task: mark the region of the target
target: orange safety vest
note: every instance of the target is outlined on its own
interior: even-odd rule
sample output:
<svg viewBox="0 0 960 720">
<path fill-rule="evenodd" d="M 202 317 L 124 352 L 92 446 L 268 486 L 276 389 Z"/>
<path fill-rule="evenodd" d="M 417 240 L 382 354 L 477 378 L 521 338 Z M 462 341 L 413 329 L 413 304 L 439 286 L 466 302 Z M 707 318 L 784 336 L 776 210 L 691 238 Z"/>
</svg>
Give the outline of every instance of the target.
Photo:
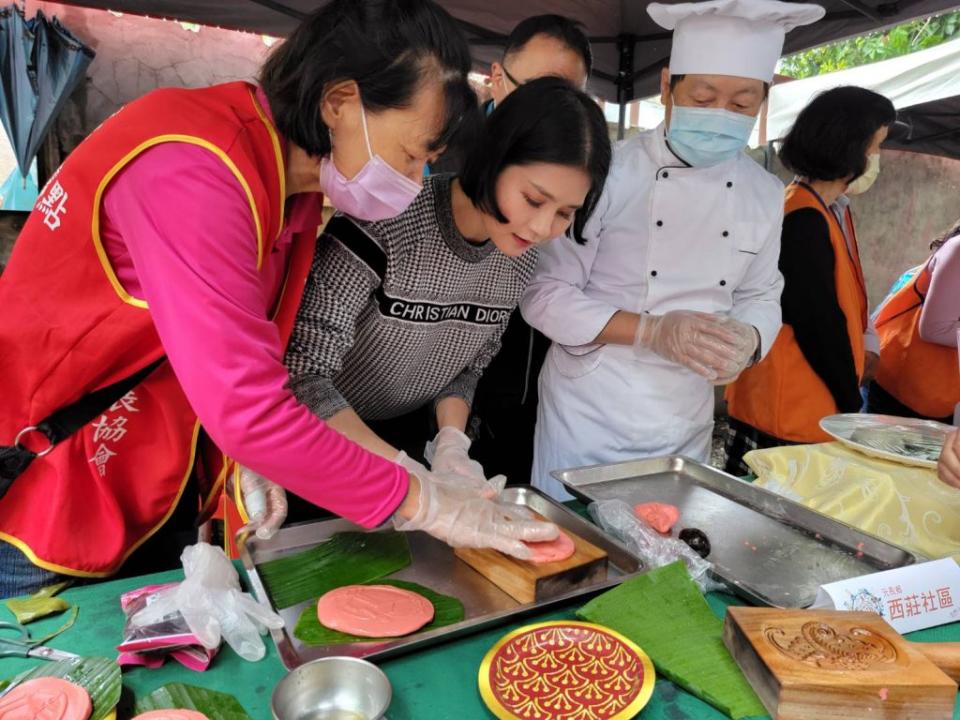
<svg viewBox="0 0 960 720">
<path fill-rule="evenodd" d="M 955 405 L 960 402 L 960 361 L 956 345 L 946 346 L 928 342 L 920 338 L 919 323 L 924 301 L 930 287 L 932 275 L 929 260 L 913 280 L 887 299 L 879 310 L 875 324 L 882 344 L 876 382 L 889 394 L 921 416 L 933 418 L 943 418 L 953 415 Z M 956 300 L 960 308 L 960 297 Z"/>
<path fill-rule="evenodd" d="M 246 192 L 256 231 L 259 267 L 265 265 L 284 224 L 284 159 L 277 131 L 258 102 L 253 85 L 237 82 L 197 90 L 165 89 L 154 91 L 119 110 L 79 145 L 47 183 L 19 237 L 0 286 L 0 445 L 12 445 L 17 433 L 92 392 L 128 377 L 165 355 L 146 301 L 129 295 L 118 280 L 103 247 L 99 230 L 102 195 L 113 177 L 142 152 L 158 143 L 181 142 L 205 147 L 222 160 Z M 32 464 L 17 478 L 0 502 L 0 538 L 18 547 L 34 564 L 55 572 L 86 577 L 109 576 L 171 516 L 194 472 L 203 496 L 195 502 L 204 513 L 211 510 L 231 463 L 212 443 L 202 441 L 201 427 L 168 362 L 164 362 L 120 401 Z M 274 310 L 284 343 L 290 334 L 317 240 L 315 229 L 295 236 L 283 290 Z"/>
<path fill-rule="evenodd" d="M 806 360 L 796 340 L 792 326 L 784 324 L 768 355 L 758 364 L 746 370 L 726 391 L 729 415 L 774 437 L 795 442 L 810 443 L 827 441 L 831 438 L 818 427 L 822 417 L 838 413 L 838 409 L 830 391 Z M 864 332 L 867 325 L 867 299 L 855 236 L 852 244 L 855 251 L 850 252 L 842 229 L 834 214 L 814 191 L 803 183 L 792 183 L 786 190 L 785 214 L 805 208 L 816 208 L 826 219 L 835 260 L 835 280 L 838 303 L 846 318 L 848 334 L 858 377 L 863 375 L 864 351 Z M 847 222 L 852 231 L 852 219 L 848 213 Z"/>
</svg>

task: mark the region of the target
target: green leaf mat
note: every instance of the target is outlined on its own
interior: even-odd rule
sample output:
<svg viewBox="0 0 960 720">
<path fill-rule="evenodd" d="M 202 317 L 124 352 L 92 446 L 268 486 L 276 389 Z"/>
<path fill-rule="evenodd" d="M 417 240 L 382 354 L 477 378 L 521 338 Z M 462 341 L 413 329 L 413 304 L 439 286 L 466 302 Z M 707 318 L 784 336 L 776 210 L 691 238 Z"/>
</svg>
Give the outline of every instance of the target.
<svg viewBox="0 0 960 720">
<path fill-rule="evenodd" d="M 348 532 L 337 533 L 319 545 L 302 552 L 258 565 L 257 570 L 274 605 L 278 610 L 290 607 L 308 599 L 320 597 L 331 589 L 347 585 L 364 583 L 384 577 L 409 566 L 412 562 L 408 543 L 404 534 L 392 531 L 374 533 Z"/>
<path fill-rule="evenodd" d="M 714 615 L 682 563 L 676 562 L 632 579 L 594 599 L 576 613 L 583 619 L 614 629 L 638 644 L 650 657 L 659 673 L 694 695 L 713 705 L 736 720 L 740 718 L 767 715 L 766 710 L 722 642 L 722 622 Z"/>
<path fill-rule="evenodd" d="M 181 709 L 194 710 L 203 714 L 210 720 L 252 720 L 237 700 L 231 695 L 181 683 L 171 683 L 157 689 L 144 698 L 137 700 L 135 710 L 137 715 L 150 711 L 162 709 Z"/>
</svg>

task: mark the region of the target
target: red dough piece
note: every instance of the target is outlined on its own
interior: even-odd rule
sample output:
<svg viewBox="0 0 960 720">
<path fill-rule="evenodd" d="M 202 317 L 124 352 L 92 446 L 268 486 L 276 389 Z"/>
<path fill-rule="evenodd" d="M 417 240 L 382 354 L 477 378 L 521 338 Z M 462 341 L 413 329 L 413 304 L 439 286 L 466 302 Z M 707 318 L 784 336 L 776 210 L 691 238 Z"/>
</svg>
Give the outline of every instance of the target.
<svg viewBox="0 0 960 720">
<path fill-rule="evenodd" d="M 561 561 L 567 559 L 573 555 L 575 551 L 575 545 L 572 539 L 560 530 L 557 538 L 551 541 L 541 542 L 526 542 L 525 544 L 532 552 L 532 556 L 529 561 L 538 564 Z"/>
<path fill-rule="evenodd" d="M 679 519 L 680 513 L 678 507 L 665 503 L 650 502 L 638 504 L 634 508 L 634 513 L 641 520 L 645 522 L 658 532 L 665 534 L 669 533 Z"/>
<path fill-rule="evenodd" d="M 434 614 L 434 605 L 418 593 L 388 585 L 351 585 L 329 591 L 319 599 L 317 607 L 318 620 L 325 627 L 356 636 L 377 638 L 398 637 L 412 633 L 432 621 Z"/>
<path fill-rule="evenodd" d="M 53 677 L 38 677 L 18 685 L 0 699 L 0 720 L 87 720 L 93 711 L 90 697 L 84 688 L 62 679 Z"/>
</svg>

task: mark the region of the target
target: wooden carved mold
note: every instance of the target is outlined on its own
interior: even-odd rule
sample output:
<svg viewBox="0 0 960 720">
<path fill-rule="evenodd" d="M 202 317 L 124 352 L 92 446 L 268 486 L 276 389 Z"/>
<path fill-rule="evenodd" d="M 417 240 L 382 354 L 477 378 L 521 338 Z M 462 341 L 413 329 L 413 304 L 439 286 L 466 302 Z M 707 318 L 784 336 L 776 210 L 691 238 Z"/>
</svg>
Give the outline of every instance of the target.
<svg viewBox="0 0 960 720">
<path fill-rule="evenodd" d="M 825 622 L 806 622 L 798 630 L 788 630 L 781 626 L 769 626 L 764 628 L 763 635 L 767 643 L 787 657 L 821 669 L 842 671 L 857 670 L 882 670 L 882 666 L 895 663 L 898 656 L 896 648 L 882 636 L 864 627 L 852 627 L 844 632 Z"/>
</svg>

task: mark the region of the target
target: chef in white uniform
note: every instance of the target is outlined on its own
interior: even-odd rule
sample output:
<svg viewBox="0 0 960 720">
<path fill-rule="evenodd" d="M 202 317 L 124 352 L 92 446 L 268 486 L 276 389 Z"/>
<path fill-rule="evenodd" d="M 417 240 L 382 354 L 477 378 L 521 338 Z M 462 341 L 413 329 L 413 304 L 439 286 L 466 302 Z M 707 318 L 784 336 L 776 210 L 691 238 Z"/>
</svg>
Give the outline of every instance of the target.
<svg viewBox="0 0 960 720">
<path fill-rule="evenodd" d="M 541 377 L 532 484 L 561 500 L 570 497 L 549 471 L 677 453 L 706 462 L 710 452 L 715 385 L 728 383 L 769 350 L 781 326 L 780 298 L 782 283 L 778 262 L 784 198 L 782 183 L 743 152 L 772 80 L 787 30 L 821 19 L 825 11 L 820 6 L 764 0 L 713 0 L 706 2 L 648 5 L 648 12 L 659 25 L 674 31 L 670 64 L 661 75 L 661 92 L 666 111 L 665 123 L 618 145 L 602 198 L 584 234 L 585 245 L 562 237 L 541 250 L 537 271 L 520 304 L 524 319 L 553 340 Z"/>
</svg>

